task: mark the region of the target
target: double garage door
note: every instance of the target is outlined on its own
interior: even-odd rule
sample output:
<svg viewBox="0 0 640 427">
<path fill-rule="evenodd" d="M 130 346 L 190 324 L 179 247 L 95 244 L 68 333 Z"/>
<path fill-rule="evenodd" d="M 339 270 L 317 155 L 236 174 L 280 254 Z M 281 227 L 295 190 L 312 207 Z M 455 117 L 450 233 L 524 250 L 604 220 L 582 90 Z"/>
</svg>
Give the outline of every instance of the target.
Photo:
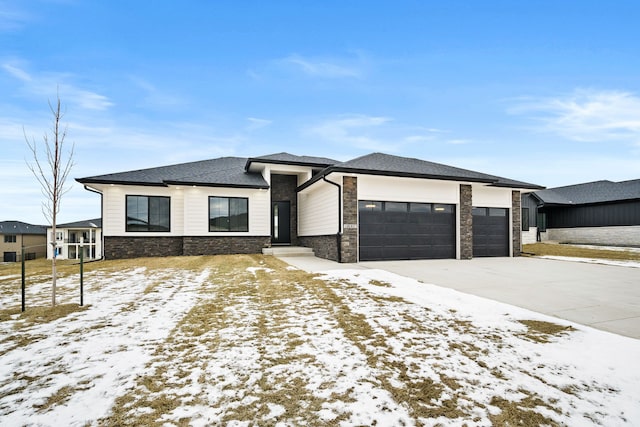
<svg viewBox="0 0 640 427">
<path fill-rule="evenodd" d="M 456 224 L 455 205 L 445 204 L 415 203 L 374 201 L 359 201 L 359 257 L 360 261 L 385 260 L 421 259 L 456 258 Z"/>
<path fill-rule="evenodd" d="M 359 201 L 359 257 L 360 261 L 456 258 L 456 216 L 455 205 L 448 204 L 415 203 L 380 201 Z M 492 256 L 509 256 L 509 229 L 508 208 L 473 208 L 473 257 Z"/>
</svg>

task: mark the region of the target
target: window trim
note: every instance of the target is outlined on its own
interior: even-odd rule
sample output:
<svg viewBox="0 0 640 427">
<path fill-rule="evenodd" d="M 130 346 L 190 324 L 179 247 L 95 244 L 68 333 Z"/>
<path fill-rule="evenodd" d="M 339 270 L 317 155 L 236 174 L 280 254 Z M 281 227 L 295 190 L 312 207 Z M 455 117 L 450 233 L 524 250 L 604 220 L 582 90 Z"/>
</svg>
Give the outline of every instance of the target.
<svg viewBox="0 0 640 427">
<path fill-rule="evenodd" d="M 213 233 L 249 233 L 249 216 L 250 212 L 249 201 L 249 197 L 225 196 L 209 196 L 207 200 L 208 204 L 208 232 Z M 212 230 L 211 219 L 211 199 L 215 198 L 220 199 L 227 199 L 227 206 L 228 218 L 231 211 L 231 200 L 246 200 L 246 214 L 247 216 L 245 228 L 241 230 L 231 230 L 231 222 L 229 221 L 229 230 Z"/>
<path fill-rule="evenodd" d="M 171 197 L 167 196 L 161 196 L 138 194 L 127 194 L 125 197 L 125 231 L 129 233 L 170 233 L 172 226 L 171 222 L 172 218 L 171 211 Z M 147 216 L 150 212 L 150 201 L 155 198 L 160 199 L 164 199 L 168 200 L 168 208 L 169 218 L 168 225 L 166 230 L 130 230 L 128 220 L 129 217 L 128 212 L 128 201 L 130 197 L 143 197 L 147 198 Z M 151 225 L 148 217 L 147 220 L 148 220 L 147 229 Z"/>
</svg>

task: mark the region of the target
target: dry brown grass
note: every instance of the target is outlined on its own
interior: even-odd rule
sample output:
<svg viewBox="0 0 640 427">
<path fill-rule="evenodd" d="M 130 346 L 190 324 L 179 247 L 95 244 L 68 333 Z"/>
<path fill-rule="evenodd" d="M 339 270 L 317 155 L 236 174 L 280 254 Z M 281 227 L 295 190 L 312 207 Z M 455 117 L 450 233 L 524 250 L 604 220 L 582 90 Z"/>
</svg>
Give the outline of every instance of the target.
<svg viewBox="0 0 640 427">
<path fill-rule="evenodd" d="M 636 252 L 627 250 L 617 250 L 597 249 L 580 247 L 566 244 L 544 243 L 536 243 L 523 245 L 523 253 L 538 256 L 558 256 L 573 257 L 601 259 L 620 260 L 629 260 L 640 261 L 640 252 Z"/>
<path fill-rule="evenodd" d="M 561 335 L 576 330 L 571 326 L 565 326 L 556 324 L 551 322 L 535 320 L 519 320 L 519 322 L 527 327 L 527 332 L 521 335 L 529 340 L 541 343 L 548 343 L 551 337 Z"/>
</svg>

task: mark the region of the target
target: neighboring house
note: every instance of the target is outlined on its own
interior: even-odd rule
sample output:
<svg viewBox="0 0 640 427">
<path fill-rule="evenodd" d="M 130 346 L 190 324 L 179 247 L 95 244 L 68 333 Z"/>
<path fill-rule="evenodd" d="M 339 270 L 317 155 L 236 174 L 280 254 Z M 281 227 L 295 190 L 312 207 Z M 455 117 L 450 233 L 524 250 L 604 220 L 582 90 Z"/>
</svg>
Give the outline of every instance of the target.
<svg viewBox="0 0 640 427">
<path fill-rule="evenodd" d="M 106 259 L 148 256 L 256 253 L 272 245 L 299 245 L 313 248 L 317 256 L 348 263 L 363 260 L 451 258 L 469 259 L 475 256 L 518 256 L 521 248 L 520 239 L 521 192 L 544 188 L 535 185 L 421 160 L 375 153 L 344 162 L 329 159 L 280 153 L 260 157 L 244 158 L 230 157 L 77 179 L 86 189 L 102 194 L 103 252 Z"/>
<path fill-rule="evenodd" d="M 45 227 L 38 225 L 33 225 L 18 221 L 2 221 L 0 224 L 0 252 L 3 262 L 16 262 L 22 260 L 22 251 L 24 247 L 24 259 L 29 260 L 46 257 L 46 231 Z"/>
<path fill-rule="evenodd" d="M 614 182 L 605 180 L 549 189 L 523 194 L 522 199 L 523 217 L 523 244 L 549 240 L 559 242 L 640 247 L 640 179 L 621 182 Z"/>
<path fill-rule="evenodd" d="M 56 225 L 56 243 L 55 247 L 57 252 L 56 256 L 60 259 L 80 259 L 81 251 L 84 251 L 84 260 L 93 260 L 102 258 L 102 219 L 88 220 Z M 47 259 L 53 258 L 52 232 L 52 228 L 47 228 Z"/>
</svg>

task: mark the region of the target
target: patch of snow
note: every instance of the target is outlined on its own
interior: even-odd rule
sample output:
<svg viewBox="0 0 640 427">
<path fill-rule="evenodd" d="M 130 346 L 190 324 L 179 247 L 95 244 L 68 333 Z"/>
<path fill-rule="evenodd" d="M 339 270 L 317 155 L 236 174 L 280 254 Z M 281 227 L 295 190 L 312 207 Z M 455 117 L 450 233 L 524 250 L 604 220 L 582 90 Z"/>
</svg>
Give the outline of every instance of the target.
<svg viewBox="0 0 640 427">
<path fill-rule="evenodd" d="M 558 256 L 546 255 L 544 256 L 540 256 L 537 258 L 565 261 L 569 261 L 586 263 L 606 265 L 625 267 L 640 268 L 640 262 L 636 261 L 626 260 L 614 260 L 602 259 L 590 258 L 572 257 Z"/>
<path fill-rule="evenodd" d="M 263 267 L 249 267 L 245 270 L 251 273 L 255 276 L 257 271 L 263 271 L 266 273 L 270 273 L 274 272 L 274 270 L 269 268 Z"/>
</svg>

